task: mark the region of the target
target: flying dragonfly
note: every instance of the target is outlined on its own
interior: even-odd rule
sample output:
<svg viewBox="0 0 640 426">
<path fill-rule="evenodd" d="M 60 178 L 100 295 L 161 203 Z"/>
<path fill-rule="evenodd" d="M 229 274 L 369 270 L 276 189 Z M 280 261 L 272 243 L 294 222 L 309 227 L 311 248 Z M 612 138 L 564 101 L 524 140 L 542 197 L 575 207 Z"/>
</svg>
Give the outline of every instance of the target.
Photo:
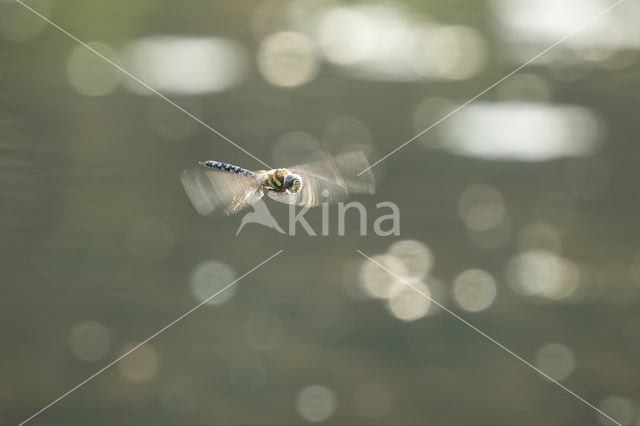
<svg viewBox="0 0 640 426">
<path fill-rule="evenodd" d="M 286 204 L 311 207 L 324 203 L 332 204 L 347 200 L 352 193 L 371 194 L 375 192 L 375 183 L 373 173 L 369 170 L 357 177 L 358 172 L 369 168 L 369 163 L 364 153 L 360 151 L 342 153 L 334 157 L 322 152 L 318 154 L 319 159 L 306 164 L 284 168 L 254 171 L 226 163 L 212 160 L 199 162 L 198 166 L 186 169 L 181 176 L 181 182 L 190 200 L 197 211 L 201 215 L 221 214 L 232 215 L 250 206 L 263 198 L 265 193 L 271 198 Z"/>
</svg>

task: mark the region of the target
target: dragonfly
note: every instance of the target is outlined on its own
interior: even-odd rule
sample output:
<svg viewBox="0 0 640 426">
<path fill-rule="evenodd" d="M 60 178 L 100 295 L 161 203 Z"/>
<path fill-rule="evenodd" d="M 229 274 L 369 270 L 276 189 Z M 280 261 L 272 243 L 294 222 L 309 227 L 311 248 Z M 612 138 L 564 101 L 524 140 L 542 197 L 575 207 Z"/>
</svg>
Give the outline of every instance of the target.
<svg viewBox="0 0 640 426">
<path fill-rule="evenodd" d="M 211 160 L 199 162 L 197 166 L 185 169 L 181 175 L 181 182 L 191 202 L 198 213 L 205 216 L 219 214 L 232 215 L 256 203 L 263 198 L 265 194 L 276 201 L 291 205 L 311 207 L 326 203 L 333 204 L 347 200 L 352 193 L 373 194 L 375 190 L 374 174 L 369 170 L 359 175 L 360 171 L 370 168 L 367 158 L 363 151 L 353 151 L 334 156 L 321 152 L 317 154 L 315 160 L 305 164 L 282 168 L 254 171 L 223 162 Z"/>
</svg>

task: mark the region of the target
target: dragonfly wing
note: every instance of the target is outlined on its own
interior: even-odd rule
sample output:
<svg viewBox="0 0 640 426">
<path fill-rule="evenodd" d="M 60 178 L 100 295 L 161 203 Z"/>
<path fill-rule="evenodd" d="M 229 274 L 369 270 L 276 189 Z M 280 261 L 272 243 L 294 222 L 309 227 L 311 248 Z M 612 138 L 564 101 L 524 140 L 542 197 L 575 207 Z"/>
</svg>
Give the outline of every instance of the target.
<svg viewBox="0 0 640 426">
<path fill-rule="evenodd" d="M 283 193 L 271 190 L 266 190 L 267 195 L 271 198 L 279 202 L 292 205 L 298 205 L 298 198 L 297 194 L 293 194 Z"/>
<path fill-rule="evenodd" d="M 301 190 L 295 194 L 284 194 L 273 191 L 267 192 L 270 197 L 281 202 L 303 206 L 316 206 L 324 202 L 333 204 L 347 200 L 352 193 L 366 193 L 370 194 L 375 192 L 375 184 L 373 173 L 369 170 L 359 176 L 357 174 L 370 166 L 364 153 L 360 151 L 343 153 L 335 157 L 324 154 L 321 159 L 304 165 L 289 168 L 293 173 L 297 173 L 302 177 L 303 183 Z"/>
<path fill-rule="evenodd" d="M 217 170 L 208 170 L 202 167 L 193 167 L 185 170 L 181 176 L 181 182 L 191 202 L 199 214 L 203 215 L 220 214 L 231 215 L 245 208 L 261 199 L 263 195 L 262 186 L 256 178 Z"/>
<path fill-rule="evenodd" d="M 344 153 L 334 158 L 336 165 L 342 176 L 345 185 L 350 193 L 371 194 L 375 194 L 375 179 L 366 155 L 361 151 L 353 151 Z"/>
</svg>

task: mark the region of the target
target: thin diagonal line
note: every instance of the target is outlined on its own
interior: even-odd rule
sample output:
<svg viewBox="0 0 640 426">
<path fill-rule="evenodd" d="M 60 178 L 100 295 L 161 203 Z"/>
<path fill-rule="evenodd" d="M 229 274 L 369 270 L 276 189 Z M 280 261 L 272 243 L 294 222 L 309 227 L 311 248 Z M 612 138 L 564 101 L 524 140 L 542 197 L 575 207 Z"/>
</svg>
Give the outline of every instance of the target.
<svg viewBox="0 0 640 426">
<path fill-rule="evenodd" d="M 251 269 L 235 280 L 197 305 L 193 307 L 132 348 L 108 364 L 97 371 L 75 386 L 73 387 L 17 425 L 22 426 L 82 386 L 93 379 L 112 366 L 133 352 L 189 315 L 202 306 L 207 303 L 242 279 L 274 258 L 283 252 L 282 249 L 277 252 Z"/>
<path fill-rule="evenodd" d="M 554 383 L 567 392 L 619 426 L 623 425 L 614 419 L 573 391 L 560 383 L 545 373 L 523 358 L 512 351 L 504 345 L 452 311 L 410 283 L 364 253 L 359 250 L 355 250 L 360 254 L 411 288 L 466 325 L 508 353 L 543 376 L 550 381 Z"/>
<path fill-rule="evenodd" d="M 200 119 L 161 93 L 157 90 L 134 75 L 81 40 L 67 31 L 20 0 L 15 0 L 20 4 L 63 33 L 95 54 L 102 59 L 116 68 L 123 73 L 179 110 L 205 127 L 260 163 L 270 169 L 272 168 L 265 162 L 234 142 L 223 134 Z"/>
<path fill-rule="evenodd" d="M 368 167 L 357 174 L 359 176 L 374 167 L 381 162 L 438 125 L 495 87 L 521 70 L 560 44 L 573 36 L 608 12 L 625 0 L 619 0 L 591 18 L 553 44 L 542 51 L 529 60 L 500 79 L 441 118 L 421 131 L 421 132 L 411 138 L 384 156 Z"/>
</svg>

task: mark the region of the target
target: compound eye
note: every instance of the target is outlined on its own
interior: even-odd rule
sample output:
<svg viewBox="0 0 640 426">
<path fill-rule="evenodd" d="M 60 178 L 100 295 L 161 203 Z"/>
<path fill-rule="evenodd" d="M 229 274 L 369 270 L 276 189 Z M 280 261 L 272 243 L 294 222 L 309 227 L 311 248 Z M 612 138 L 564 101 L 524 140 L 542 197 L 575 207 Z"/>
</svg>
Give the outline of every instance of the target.
<svg viewBox="0 0 640 426">
<path fill-rule="evenodd" d="M 291 186 L 290 191 L 294 193 L 298 192 L 301 188 L 301 181 L 298 179 L 294 179 Z"/>
<path fill-rule="evenodd" d="M 297 192 L 301 189 L 302 185 L 302 180 L 300 176 L 296 174 L 291 173 L 286 176 L 284 182 L 284 186 L 288 192 L 292 193 L 296 193 Z"/>
</svg>

